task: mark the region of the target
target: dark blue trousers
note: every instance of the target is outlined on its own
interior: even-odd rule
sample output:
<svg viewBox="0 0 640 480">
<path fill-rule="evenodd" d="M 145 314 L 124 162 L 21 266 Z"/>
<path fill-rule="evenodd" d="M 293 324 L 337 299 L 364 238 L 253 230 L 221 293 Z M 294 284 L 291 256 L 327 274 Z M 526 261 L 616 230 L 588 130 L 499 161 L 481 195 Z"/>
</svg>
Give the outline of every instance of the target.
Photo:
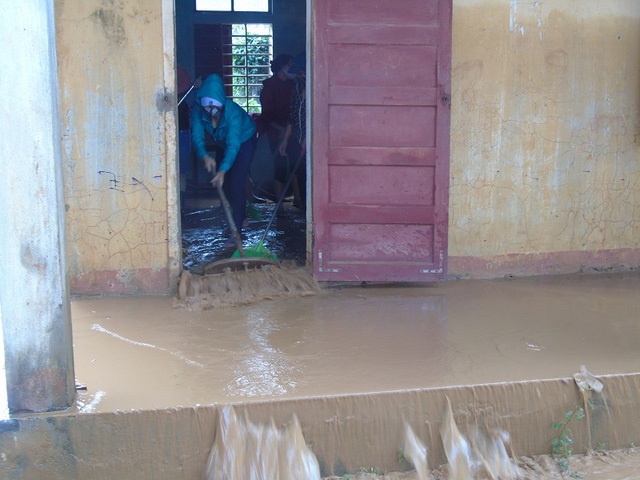
<svg viewBox="0 0 640 480">
<path fill-rule="evenodd" d="M 257 137 L 255 135 L 243 143 L 230 170 L 225 175 L 223 189 L 232 209 L 234 222 L 238 231 L 242 232 L 242 224 L 246 215 L 246 191 L 245 184 L 255 153 L 257 141 Z M 216 158 L 222 159 L 221 152 L 217 152 Z"/>
</svg>

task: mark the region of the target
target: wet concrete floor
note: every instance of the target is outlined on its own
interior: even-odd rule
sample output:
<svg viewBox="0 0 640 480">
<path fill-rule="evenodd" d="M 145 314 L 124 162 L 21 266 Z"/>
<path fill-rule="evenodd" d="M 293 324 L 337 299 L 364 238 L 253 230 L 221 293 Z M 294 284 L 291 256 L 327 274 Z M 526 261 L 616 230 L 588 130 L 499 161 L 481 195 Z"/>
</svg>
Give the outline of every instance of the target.
<svg viewBox="0 0 640 480">
<path fill-rule="evenodd" d="M 228 225 L 218 197 L 213 188 L 206 186 L 198 190 L 191 191 L 185 202 L 182 214 L 183 268 L 194 273 L 201 273 L 204 265 L 219 260 L 229 258 L 236 250 L 231 238 Z M 306 261 L 306 215 L 304 211 L 293 206 L 291 197 L 287 197 L 283 202 L 280 210 L 266 233 L 264 246 L 281 260 L 293 260 L 299 265 L 304 265 Z M 270 192 L 254 187 L 255 193 L 247 207 L 247 224 L 243 231 L 243 247 L 257 245 L 265 234 L 269 221 L 275 210 L 276 200 Z"/>
<path fill-rule="evenodd" d="M 615 274 L 583 274 L 566 276 L 454 281 L 422 286 L 383 286 L 328 288 L 320 295 L 304 298 L 284 298 L 241 307 L 193 312 L 172 308 L 172 297 L 76 299 L 72 301 L 75 366 L 77 382 L 87 387 L 77 397 L 80 412 L 105 412 L 300 398 L 572 377 L 584 365 L 595 375 L 640 373 L 640 272 Z"/>
</svg>

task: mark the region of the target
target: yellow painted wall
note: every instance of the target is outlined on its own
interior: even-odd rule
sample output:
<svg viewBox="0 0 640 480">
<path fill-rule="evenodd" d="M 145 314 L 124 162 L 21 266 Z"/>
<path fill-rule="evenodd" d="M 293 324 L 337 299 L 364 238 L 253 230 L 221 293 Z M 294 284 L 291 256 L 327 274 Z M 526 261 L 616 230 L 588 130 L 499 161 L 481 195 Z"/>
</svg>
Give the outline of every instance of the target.
<svg viewBox="0 0 640 480">
<path fill-rule="evenodd" d="M 636 0 L 491 0 L 454 0 L 449 244 L 450 274 L 488 276 L 499 273 L 538 273 L 568 271 L 588 267 L 636 267 L 640 264 L 638 251 L 640 239 L 640 3 Z"/>
<path fill-rule="evenodd" d="M 175 173 L 175 94 L 165 89 L 165 82 L 173 86 L 173 52 L 163 55 L 163 3 L 159 0 L 60 0 L 55 2 L 57 48 L 60 90 L 68 252 L 71 287 L 73 293 L 125 293 L 138 291 L 157 292 L 170 290 L 171 242 L 176 226 L 168 223 L 168 212 L 175 208 L 175 195 L 169 195 L 167 187 Z M 169 79 L 164 71 L 165 62 L 171 63 Z"/>
<path fill-rule="evenodd" d="M 481 277 L 509 274 L 558 273 L 588 268 L 612 269 L 640 267 L 640 3 L 636 0 L 453 0 L 453 44 L 449 253 L 449 273 L 454 276 Z M 67 213 L 67 239 L 72 293 L 151 292 L 172 290 L 179 270 L 179 220 L 176 207 L 175 114 L 172 0 L 57 0 L 55 4 Z"/>
</svg>

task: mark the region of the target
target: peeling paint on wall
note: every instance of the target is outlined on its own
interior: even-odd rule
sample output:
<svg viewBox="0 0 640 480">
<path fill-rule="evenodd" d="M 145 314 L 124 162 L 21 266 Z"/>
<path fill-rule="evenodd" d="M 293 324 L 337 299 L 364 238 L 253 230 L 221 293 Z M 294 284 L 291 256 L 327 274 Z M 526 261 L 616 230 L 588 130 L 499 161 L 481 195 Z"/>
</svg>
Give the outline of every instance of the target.
<svg viewBox="0 0 640 480">
<path fill-rule="evenodd" d="M 161 1 L 141 0 L 129 2 L 111 0 L 67 1 L 56 4 L 56 19 L 61 100 L 68 253 L 71 284 L 74 292 L 93 292 L 102 282 L 105 290 L 120 292 L 145 290 L 167 290 L 168 247 L 167 202 L 167 165 L 176 160 L 167 158 L 167 129 L 176 126 L 165 117 L 175 114 L 175 93 L 165 91 L 162 16 Z M 160 285 L 162 277 L 166 285 Z"/>
</svg>

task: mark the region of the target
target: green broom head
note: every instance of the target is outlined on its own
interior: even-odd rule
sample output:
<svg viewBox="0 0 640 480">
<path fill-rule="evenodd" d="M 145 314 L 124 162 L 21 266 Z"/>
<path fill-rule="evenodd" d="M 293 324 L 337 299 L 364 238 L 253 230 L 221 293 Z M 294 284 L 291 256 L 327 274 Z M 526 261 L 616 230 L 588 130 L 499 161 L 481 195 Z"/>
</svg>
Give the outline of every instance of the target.
<svg viewBox="0 0 640 480">
<path fill-rule="evenodd" d="M 244 248 L 244 252 L 247 257 L 261 258 L 265 258 L 274 261 L 278 261 L 276 255 L 271 252 L 261 242 L 256 245 Z M 235 251 L 232 256 L 232 258 L 236 258 L 240 257 L 239 251 Z"/>
</svg>

